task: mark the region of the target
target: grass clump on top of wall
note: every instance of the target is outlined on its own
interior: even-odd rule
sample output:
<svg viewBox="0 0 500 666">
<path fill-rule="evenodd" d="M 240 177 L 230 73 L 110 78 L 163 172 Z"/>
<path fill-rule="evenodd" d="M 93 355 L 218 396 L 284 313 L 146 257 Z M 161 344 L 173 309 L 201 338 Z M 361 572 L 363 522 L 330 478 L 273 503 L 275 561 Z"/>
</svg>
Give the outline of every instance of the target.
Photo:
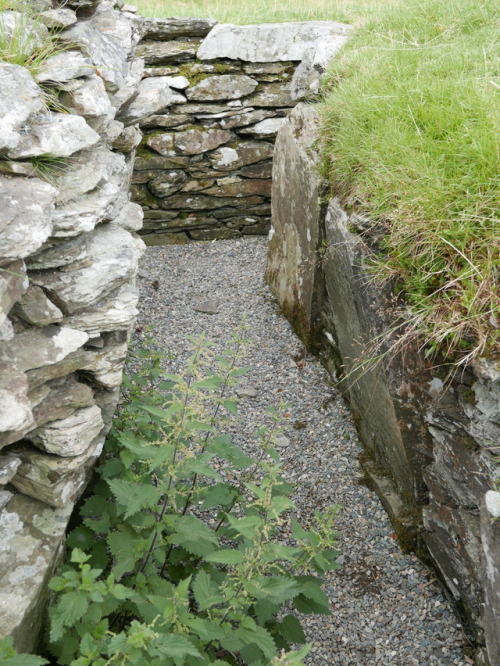
<svg viewBox="0 0 500 666">
<path fill-rule="evenodd" d="M 423 0 L 386 7 L 381 1 L 379 14 L 374 13 L 330 68 L 327 96 L 323 104 L 324 166 L 334 191 L 378 222 L 386 225 L 385 259 L 378 267 L 382 275 L 396 277 L 411 308 L 410 321 L 434 350 L 438 348 L 463 363 L 482 353 L 498 354 L 500 338 L 499 266 L 500 227 L 497 215 L 500 202 L 498 112 L 500 50 L 496 23 L 498 7 L 494 0 Z"/>
</svg>

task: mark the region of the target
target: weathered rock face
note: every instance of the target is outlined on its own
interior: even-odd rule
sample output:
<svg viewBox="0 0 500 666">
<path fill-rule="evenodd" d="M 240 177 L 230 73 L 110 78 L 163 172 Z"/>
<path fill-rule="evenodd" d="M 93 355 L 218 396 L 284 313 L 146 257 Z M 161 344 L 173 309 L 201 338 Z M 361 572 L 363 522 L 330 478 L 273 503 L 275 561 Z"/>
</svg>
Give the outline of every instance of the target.
<svg viewBox="0 0 500 666">
<path fill-rule="evenodd" d="M 0 13 L 0 22 L 5 28 L 20 22 L 36 36 L 25 43 L 34 46 L 54 28 L 71 49 L 47 59 L 34 76 L 25 68 L 0 62 L 0 553 L 0 636 L 13 635 L 18 649 L 30 651 L 37 640 L 47 605 L 47 583 L 62 553 L 65 529 L 75 501 L 85 486 L 90 468 L 100 453 L 117 401 L 130 330 L 136 314 L 137 292 L 134 285 L 138 259 L 145 245 L 134 232 L 142 226 L 142 210 L 129 200 L 129 187 L 138 135 L 137 120 L 162 110 L 176 95 L 163 80 L 146 79 L 139 85 L 144 64 L 132 53 L 140 35 L 127 16 L 101 0 L 75 1 L 43 4 L 40 20 L 29 23 L 17 12 Z M 49 111 L 44 102 L 45 96 L 38 84 L 51 87 L 71 113 Z M 84 7 L 86 15 L 81 21 L 73 10 Z"/>
<path fill-rule="evenodd" d="M 368 482 L 378 493 L 404 545 L 415 549 L 434 565 L 460 615 L 469 636 L 479 645 L 484 665 L 487 651 L 491 665 L 500 663 L 498 629 L 500 618 L 500 534 L 499 530 L 500 494 L 495 490 L 500 474 L 497 452 L 500 439 L 500 369 L 485 358 L 451 380 L 425 360 L 414 337 L 405 334 L 405 327 L 394 328 L 402 309 L 388 286 L 383 288 L 372 280 L 367 261 L 370 251 L 377 251 L 376 236 L 360 235 L 352 230 L 367 228 L 356 214 L 348 214 L 334 197 L 326 207 L 317 202 L 322 185 L 317 175 L 315 147 L 315 110 L 299 105 L 288 117 L 277 138 L 273 174 L 272 227 L 270 237 L 267 276 L 272 291 L 303 341 L 320 353 L 327 368 L 336 379 L 344 378 L 339 386 L 350 403 L 365 451 L 362 461 Z"/>
<path fill-rule="evenodd" d="M 175 98 L 160 112 L 140 122 L 145 135 L 138 152 L 132 188 L 134 200 L 143 207 L 145 214 L 143 237 L 147 243 L 156 244 L 237 237 L 247 234 L 265 234 L 269 229 L 272 160 L 274 140 L 292 107 L 301 99 L 317 93 L 320 79 L 329 60 L 348 38 L 349 26 L 332 22 L 273 24 L 250 26 L 216 25 L 209 21 L 194 19 L 142 19 L 137 16 L 136 23 L 143 37 L 138 51 L 146 60 L 143 83 L 153 80 L 162 80 L 175 90 Z"/>
</svg>

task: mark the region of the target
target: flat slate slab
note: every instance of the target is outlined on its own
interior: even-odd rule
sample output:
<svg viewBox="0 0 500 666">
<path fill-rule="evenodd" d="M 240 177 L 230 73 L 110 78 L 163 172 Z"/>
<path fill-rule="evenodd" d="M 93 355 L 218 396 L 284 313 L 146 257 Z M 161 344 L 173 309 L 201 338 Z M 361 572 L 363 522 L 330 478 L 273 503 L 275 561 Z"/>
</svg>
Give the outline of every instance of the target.
<svg viewBox="0 0 500 666">
<path fill-rule="evenodd" d="M 342 38 L 342 43 L 351 30 L 350 25 L 329 21 L 314 21 L 310 22 L 274 23 L 255 25 L 246 25 L 238 26 L 230 24 L 219 24 L 214 27 L 202 43 L 196 56 L 201 60 L 210 60 L 224 58 L 255 62 L 300 61 L 314 48 L 318 41 L 327 38 L 334 40 Z"/>
</svg>

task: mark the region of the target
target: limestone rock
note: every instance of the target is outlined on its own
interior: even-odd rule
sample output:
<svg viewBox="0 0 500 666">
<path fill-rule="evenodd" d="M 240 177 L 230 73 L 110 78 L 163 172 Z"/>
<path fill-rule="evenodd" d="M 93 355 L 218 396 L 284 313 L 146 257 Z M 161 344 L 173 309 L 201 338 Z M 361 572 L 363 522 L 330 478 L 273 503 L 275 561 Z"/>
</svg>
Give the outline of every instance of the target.
<svg viewBox="0 0 500 666">
<path fill-rule="evenodd" d="M 68 50 L 54 55 L 47 59 L 36 73 L 35 80 L 40 83 L 50 82 L 62 84 L 77 78 L 94 75 L 94 71 L 91 60 L 77 51 Z"/>
<path fill-rule="evenodd" d="M 78 382 L 71 376 L 67 376 L 67 371 L 64 377 L 48 383 L 46 386 L 39 387 L 36 393 L 41 393 L 41 399 L 37 398 L 39 402 L 33 406 L 33 413 L 35 421 L 35 427 L 39 427 L 51 421 L 59 419 L 64 419 L 70 416 L 78 409 L 94 405 L 93 390 L 85 384 Z M 32 400 L 36 397 L 30 391 L 30 399 Z M 48 394 L 44 393 L 48 388 Z"/>
<path fill-rule="evenodd" d="M 89 179 L 100 177 L 95 188 L 84 196 L 76 196 L 75 200 L 71 200 L 55 209 L 53 217 L 54 230 L 52 234 L 56 237 L 68 237 L 91 231 L 96 225 L 105 220 L 112 220 L 118 213 L 128 200 L 129 169 L 124 156 L 102 148 L 90 157 L 89 163 L 85 168 L 86 170 L 94 168 L 95 172 Z M 67 173 L 68 183 L 72 180 L 71 173 Z M 73 178 L 76 188 L 78 193 L 78 182 Z M 74 173 L 75 179 L 78 175 L 79 168 Z"/>
<path fill-rule="evenodd" d="M 190 83 L 188 79 L 184 76 L 167 76 L 166 79 L 169 86 L 177 90 L 184 90 L 189 87 Z"/>
<path fill-rule="evenodd" d="M 50 29 L 62 29 L 67 28 L 77 22 L 77 18 L 75 12 L 67 8 L 62 7 L 60 8 L 47 10 L 42 12 L 38 15 L 39 19 Z"/>
<path fill-rule="evenodd" d="M 165 42 L 141 43 L 137 50 L 137 56 L 144 59 L 146 65 L 159 65 L 172 62 L 176 63 L 186 61 L 195 57 L 198 45 L 198 43 L 191 41 L 171 41 Z"/>
<path fill-rule="evenodd" d="M 175 155 L 174 144 L 174 139 L 173 134 L 169 133 L 163 134 L 155 134 L 151 136 L 146 138 L 146 145 L 161 155 L 170 157 Z M 155 167 L 147 165 L 149 166 L 146 168 L 155 168 Z"/>
<path fill-rule="evenodd" d="M 16 315 L 32 325 L 40 327 L 46 326 L 60 321 L 63 317 L 63 313 L 48 299 L 43 290 L 36 286 L 31 285 L 20 301 L 16 304 L 15 311 Z"/>
<path fill-rule="evenodd" d="M 231 140 L 231 134 L 228 130 L 210 129 L 204 131 L 196 129 L 192 129 L 180 132 L 174 134 L 174 145 L 176 150 L 184 154 L 191 155 L 203 153 L 217 148 L 221 145 Z"/>
<path fill-rule="evenodd" d="M 14 305 L 22 296 L 28 287 L 28 280 L 26 274 L 26 268 L 23 260 L 17 260 L 3 266 L 0 272 L 0 324 L 3 323 L 7 315 Z"/>
<path fill-rule="evenodd" d="M 61 103 L 76 114 L 85 118 L 90 118 L 113 119 L 115 115 L 115 110 L 108 97 L 102 79 L 94 73 L 86 78 L 82 86 L 72 92 L 64 92 L 60 94 Z"/>
<path fill-rule="evenodd" d="M 197 57 L 201 60 L 210 60 L 223 58 L 236 59 L 258 63 L 266 63 L 278 61 L 301 61 L 309 51 L 321 39 L 334 39 L 340 35 L 345 36 L 349 34 L 350 26 L 329 21 L 310 21 L 306 22 L 282 23 L 237 26 L 229 24 L 217 24 L 203 42 L 198 50 Z"/>
<path fill-rule="evenodd" d="M 60 242 L 57 242 L 58 239 L 52 239 L 45 244 L 40 251 L 27 258 L 27 262 L 29 270 L 44 270 L 54 268 L 59 268 L 86 260 L 88 256 L 88 249 L 90 238 L 86 233 L 66 241 L 62 238 Z"/>
<path fill-rule="evenodd" d="M 104 425 L 99 407 L 93 406 L 77 410 L 69 417 L 51 422 L 28 433 L 25 437 L 39 448 L 52 454 L 65 457 L 79 456 L 85 452 L 91 443 L 101 431 Z"/>
<path fill-rule="evenodd" d="M 131 125 L 140 121 L 168 106 L 172 101 L 174 95 L 165 77 L 152 77 L 142 80 L 139 85 L 137 96 L 124 113 L 120 114 L 119 118 L 126 125 Z"/>
<path fill-rule="evenodd" d="M 56 510 L 38 501 L 16 493 L 10 500 L 5 509 L 0 515 L 0 529 L 2 545 L 0 552 L 0 635 L 5 636 L 13 635 L 17 649 L 22 653 L 35 651 L 37 638 L 41 631 L 48 599 L 47 579 L 51 577 L 63 554 L 65 531 L 72 507 Z"/>
<path fill-rule="evenodd" d="M 293 100 L 299 100 L 306 97 L 318 94 L 322 75 L 326 72 L 328 65 L 335 55 L 345 44 L 349 38 L 348 34 L 342 35 L 330 36 L 319 40 L 308 51 L 294 73 L 291 84 L 291 95 Z"/>
<path fill-rule="evenodd" d="M 0 511 L 2 511 L 12 498 L 15 495 L 12 492 L 4 490 L 0 490 Z"/>
<path fill-rule="evenodd" d="M 278 132 L 286 120 L 286 118 L 268 118 L 250 127 L 240 129 L 240 133 L 246 135 L 248 134 L 257 139 L 274 137 Z"/>
<path fill-rule="evenodd" d="M 2 202 L 0 209 L 0 263 L 28 256 L 37 250 L 52 233 L 52 217 L 57 191 L 54 187 L 38 179 L 25 179 L 0 177 L 0 198 Z"/>
<path fill-rule="evenodd" d="M 107 91 L 114 94 L 123 84 L 129 72 L 128 56 L 136 42 L 134 31 L 129 21 L 120 13 L 103 4 L 89 20 L 80 22 L 59 34 L 59 38 L 71 46 L 75 46 L 90 58 L 97 74 L 103 79 Z"/>
<path fill-rule="evenodd" d="M 129 202 L 123 207 L 118 216 L 114 219 L 113 223 L 118 226 L 130 231 L 137 231 L 141 229 L 143 225 L 143 219 L 144 215 L 141 206 L 133 202 Z"/>
<path fill-rule="evenodd" d="M 110 389 L 120 387 L 122 382 L 123 368 L 126 359 L 128 348 L 126 340 L 124 343 L 107 345 L 101 350 L 86 353 L 88 361 L 83 369 L 85 370 L 92 381 L 105 388 Z"/>
<path fill-rule="evenodd" d="M 228 171 L 232 170 L 267 159 L 272 158 L 274 150 L 273 144 L 261 141 L 240 142 L 236 147 L 226 147 L 216 150 L 208 156 L 213 168 L 223 171 Z"/>
<path fill-rule="evenodd" d="M 27 132 L 23 134 L 16 148 L 9 151 L 8 156 L 15 159 L 20 158 L 26 158 L 49 154 L 54 157 L 68 157 L 78 151 L 91 147 L 99 141 L 99 135 L 89 127 L 82 117 L 65 114 L 57 114 L 47 113 L 35 123 L 31 124 Z"/>
<path fill-rule="evenodd" d="M 212 19 L 184 17 L 180 18 L 151 18 L 137 17 L 136 24 L 143 38 L 161 42 L 168 40 L 176 39 L 180 37 L 205 37 L 218 22 Z"/>
<path fill-rule="evenodd" d="M 85 483 L 88 469 L 102 449 L 102 442 L 94 440 L 82 454 L 73 457 L 51 456 L 36 451 L 26 446 L 19 446 L 12 450 L 23 460 L 16 474 L 11 483 L 19 492 L 42 501 L 56 508 L 61 508 L 74 503 Z"/>
<path fill-rule="evenodd" d="M 130 103 L 132 103 L 137 94 L 138 87 L 143 75 L 144 69 L 144 61 L 139 58 L 133 58 L 129 64 L 119 88 L 112 93 L 108 91 L 111 102 L 118 112 L 124 111 Z"/>
<path fill-rule="evenodd" d="M 31 409 L 31 404 L 28 398 L 28 382 L 25 374 L 21 372 L 15 363 L 8 359 L 0 360 L 0 431 L 3 435 L 0 439 L 0 448 L 20 438 L 17 433 L 21 433 L 33 426 L 34 421 Z"/>
<path fill-rule="evenodd" d="M 53 325 L 40 329 L 30 329 L 18 334 L 10 344 L 11 351 L 17 360 L 17 364 L 20 370 L 24 371 L 57 363 L 63 359 L 69 354 L 84 345 L 88 338 L 87 333 L 66 327 L 61 327 Z"/>
<path fill-rule="evenodd" d="M 225 75 L 213 76 L 204 79 L 194 86 L 186 90 L 186 95 L 189 100 L 196 101 L 210 101 L 239 99 L 253 92 L 257 86 L 257 81 L 246 75 L 229 74 Z"/>
<path fill-rule="evenodd" d="M 9 150 L 16 148 L 21 138 L 19 131 L 31 116 L 42 111 L 44 107 L 41 97 L 41 91 L 33 80 L 29 72 L 21 66 L 0 62 L 0 89 L 2 93 L 0 97 L 0 155 Z"/>
<path fill-rule="evenodd" d="M 138 314 L 137 305 L 139 297 L 138 290 L 130 284 L 126 284 L 116 292 L 110 295 L 109 299 L 104 299 L 94 304 L 83 312 L 67 317 L 64 321 L 67 325 L 76 327 L 80 330 L 84 330 L 91 336 L 99 335 L 102 331 L 112 331 L 128 329 L 133 323 Z"/>
<path fill-rule="evenodd" d="M 130 126 L 123 129 L 112 140 L 112 148 L 123 153 L 128 153 L 132 151 L 141 143 L 142 138 L 142 134 L 137 126 Z"/>
<path fill-rule="evenodd" d="M 143 243 L 138 238 L 134 238 L 129 232 L 115 225 L 109 224 L 97 228 L 91 238 L 88 251 L 90 265 L 65 273 L 48 271 L 38 272 L 32 276 L 32 281 L 47 290 L 56 304 L 68 314 L 73 314 L 91 305 L 104 297 L 130 279 L 136 272 L 139 258 L 143 251 Z"/>
</svg>

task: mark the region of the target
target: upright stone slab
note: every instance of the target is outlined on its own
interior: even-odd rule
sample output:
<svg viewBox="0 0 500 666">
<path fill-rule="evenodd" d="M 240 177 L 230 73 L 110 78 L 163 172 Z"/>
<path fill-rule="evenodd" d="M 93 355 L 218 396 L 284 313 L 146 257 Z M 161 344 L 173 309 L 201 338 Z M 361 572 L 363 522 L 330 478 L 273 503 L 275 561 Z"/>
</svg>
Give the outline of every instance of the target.
<svg viewBox="0 0 500 666">
<path fill-rule="evenodd" d="M 321 243 L 320 218 L 322 211 L 317 202 L 325 191 L 325 184 L 317 173 L 318 155 L 315 146 L 318 134 L 319 116 L 315 107 L 301 103 L 294 110 L 278 133 L 273 165 L 272 206 L 272 225 L 269 237 L 268 258 L 266 277 L 271 290 L 299 336 L 307 346 L 314 347 L 320 324 L 321 306 L 319 289 L 322 281 L 318 274 L 321 270 Z"/>
</svg>

